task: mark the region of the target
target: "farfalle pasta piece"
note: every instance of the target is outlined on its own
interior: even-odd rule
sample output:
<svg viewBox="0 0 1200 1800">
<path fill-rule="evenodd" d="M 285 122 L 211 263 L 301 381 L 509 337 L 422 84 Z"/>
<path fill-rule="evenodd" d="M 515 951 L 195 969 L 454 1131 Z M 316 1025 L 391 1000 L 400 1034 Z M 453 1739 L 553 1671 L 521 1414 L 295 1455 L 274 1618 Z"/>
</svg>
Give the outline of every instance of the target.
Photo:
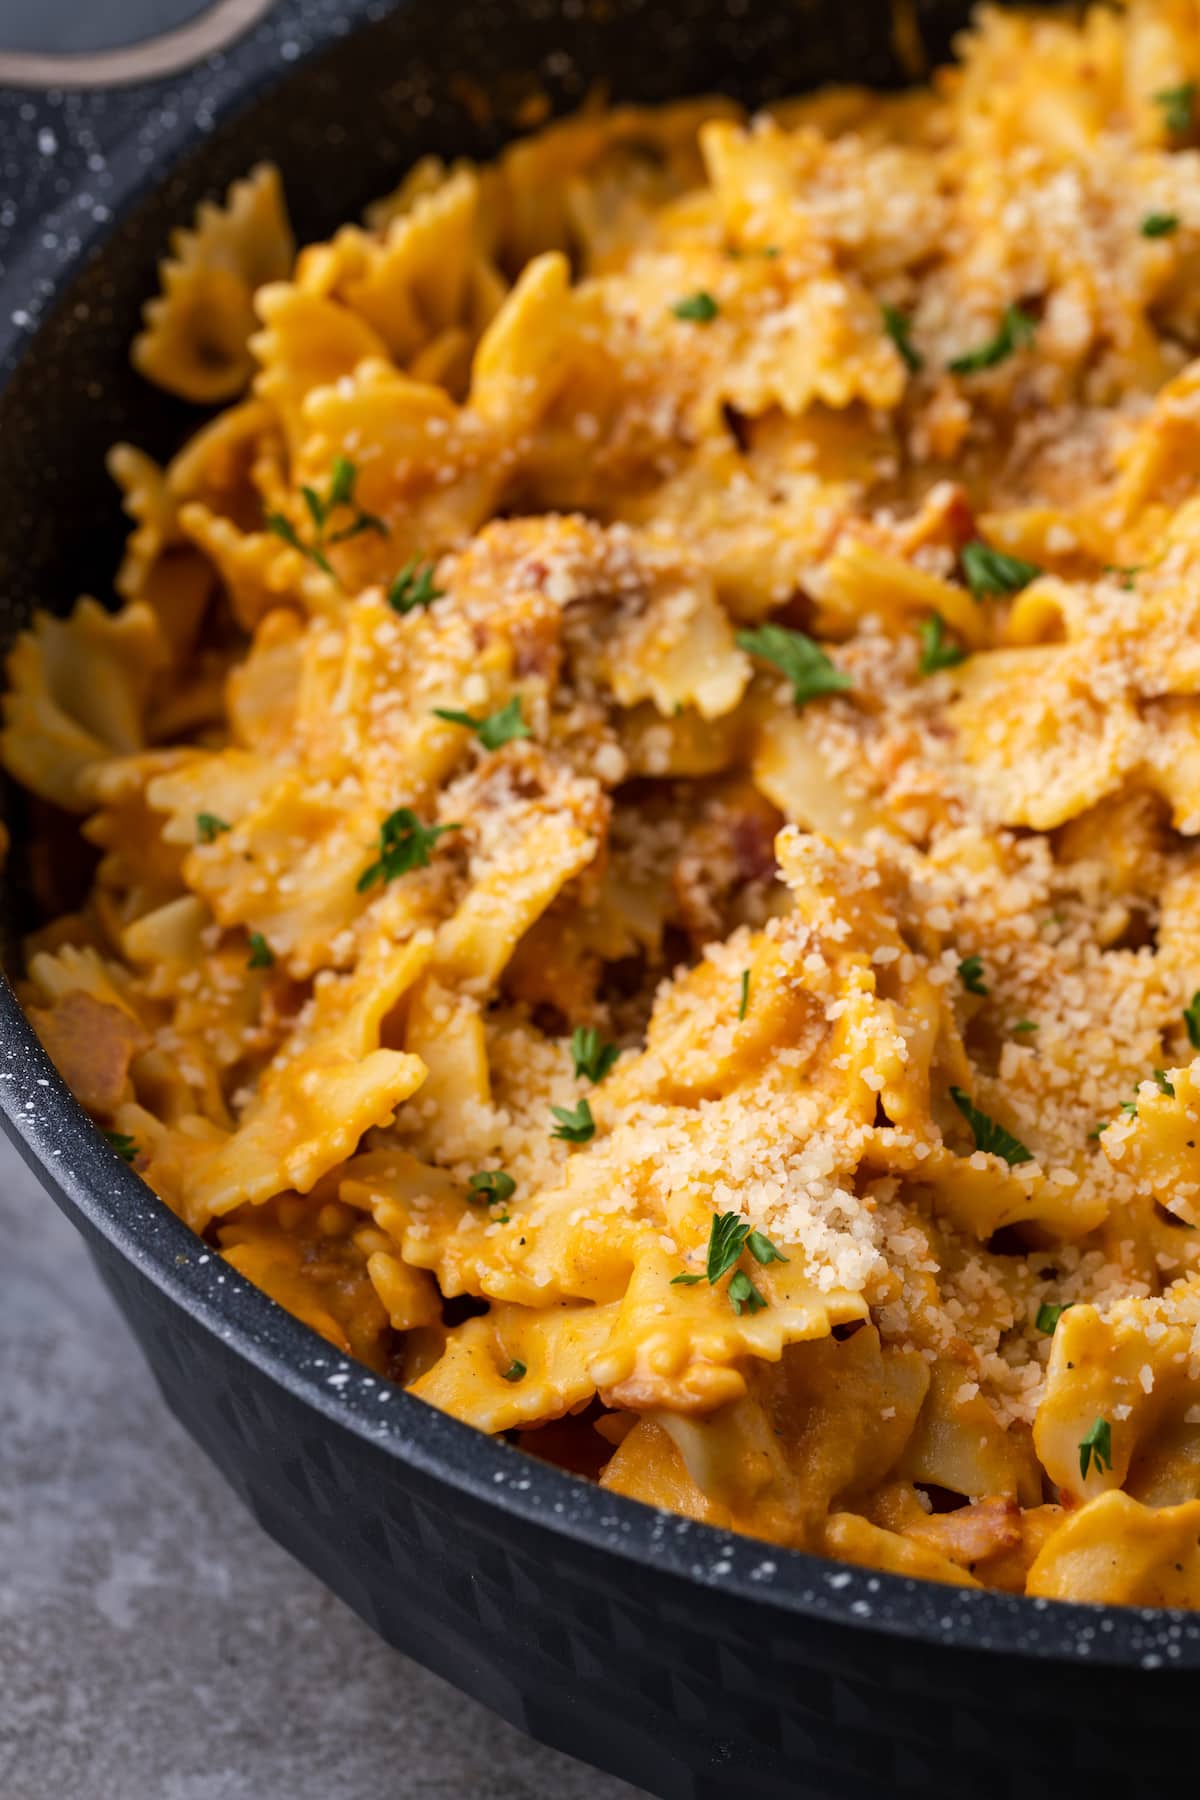
<svg viewBox="0 0 1200 1800">
<path fill-rule="evenodd" d="M 483 254 L 477 231 L 479 177 L 464 167 L 452 173 L 438 189 L 417 199 L 412 207 L 389 222 L 381 242 L 363 244 L 360 266 L 336 285 L 341 298 L 376 331 L 397 363 L 407 365 L 442 332 L 456 327 L 465 328 L 471 342 L 488 319 L 479 317 L 474 304 L 480 289 L 476 283 L 476 267 Z"/>
<path fill-rule="evenodd" d="M 1004 824 L 1029 826 L 1044 831 L 1062 824 L 1117 789 L 1137 765 L 1143 748 L 1133 694 L 1097 689 L 1094 648 L 1089 644 L 1078 647 L 1050 645 L 1034 649 L 993 650 L 972 657 L 954 676 L 960 695 L 950 713 L 968 767 L 981 783 L 981 791 Z"/>
<path fill-rule="evenodd" d="M 367 359 L 348 378 L 315 389 L 304 403 L 297 466 L 298 478 L 323 488 L 336 458 L 350 441 L 369 446 L 356 462 L 355 503 L 386 528 L 362 533 L 333 549 L 330 560 L 351 591 L 375 581 L 387 584 L 407 566 L 423 563 L 477 530 L 494 509 L 505 478 L 497 435 L 471 411 L 459 408 L 440 388 L 413 379 L 378 359 Z"/>
<path fill-rule="evenodd" d="M 211 561 L 222 579 L 235 619 L 244 629 L 252 630 L 263 617 L 282 604 L 292 602 L 315 614 L 336 610 L 339 596 L 335 581 L 298 548 L 267 529 L 243 531 L 229 518 L 216 514 L 199 502 L 188 502 L 180 510 L 180 528 Z"/>
<path fill-rule="evenodd" d="M 88 806 L 80 785 L 89 769 L 113 757 L 142 749 L 145 713 L 155 676 L 167 661 L 167 650 L 153 613 L 140 601 L 108 614 L 95 600 L 84 597 L 65 621 L 39 612 L 31 629 L 21 633 L 8 659 L 3 731 L 0 735 L 0 754 L 9 773 L 30 789 L 68 811 L 81 812 Z"/>
<path fill-rule="evenodd" d="M 282 1052 L 270 1064 L 234 1132 L 185 1173 L 184 1197 L 190 1219 L 219 1217 L 241 1204 L 261 1202 L 292 1187 L 303 1194 L 355 1149 L 363 1133 L 390 1120 L 397 1106 L 419 1088 L 425 1067 L 416 1056 L 384 1047 L 380 1040 L 385 1018 L 428 964 L 431 948 L 428 941 L 398 946 L 379 941 L 351 976 L 328 976 L 316 986 L 310 1011 Z"/>
<path fill-rule="evenodd" d="M 1200 1299 L 1194 1284 L 1179 1284 L 1157 1300 L 1118 1300 L 1103 1317 L 1093 1305 L 1077 1305 L 1062 1313 L 1055 1328 L 1045 1391 L 1035 1422 L 1035 1442 L 1042 1465 L 1064 1493 L 1078 1501 L 1119 1487 L 1157 1506 L 1200 1497 L 1200 1426 L 1187 1418 L 1200 1402 Z"/>
<path fill-rule="evenodd" d="M 822 1548 L 826 1554 L 853 1565 L 881 1569 L 903 1577 L 930 1580 L 961 1587 L 976 1588 L 984 1585 L 958 1563 L 929 1545 L 887 1530 L 854 1513 L 838 1512 L 830 1515 L 822 1538 Z"/>
<path fill-rule="evenodd" d="M 595 1349 L 611 1332 L 613 1306 L 571 1306 L 527 1308 L 498 1304 L 483 1318 L 470 1320 L 451 1337 L 442 1357 L 410 1386 L 410 1391 L 440 1409 L 492 1433 L 558 1417 L 590 1400 L 596 1388 L 587 1370 Z"/>
<path fill-rule="evenodd" d="M 802 1254 L 792 1248 L 790 1261 L 755 1270 L 754 1284 L 767 1301 L 765 1307 L 734 1313 L 725 1291 L 702 1283 L 686 1289 L 664 1313 L 662 1297 L 678 1264 L 661 1246 L 646 1245 L 618 1310 L 610 1340 L 593 1359 L 590 1369 L 602 1397 L 609 1405 L 669 1415 L 677 1443 L 683 1418 L 710 1413 L 746 1394 L 745 1366 L 749 1359 L 777 1362 L 786 1346 L 828 1336 L 833 1327 L 867 1316 L 862 1295 L 821 1286 L 807 1274 Z"/>
<path fill-rule="evenodd" d="M 697 1417 L 658 1411 L 652 1419 L 678 1451 L 695 1486 L 731 1526 L 753 1535 L 812 1549 L 819 1544 L 829 1510 L 839 1499 L 872 1489 L 895 1462 L 919 1412 L 928 1382 L 927 1369 L 917 1352 L 882 1347 L 874 1327 L 862 1325 L 844 1342 L 825 1335 L 817 1341 L 796 1343 L 773 1366 L 755 1368 L 748 1393 L 717 1411 Z M 657 1496 L 634 1487 L 618 1453 L 605 1483 L 650 1500 Z"/>
<path fill-rule="evenodd" d="M 496 754 L 453 790 L 453 804 L 463 812 L 471 838 L 471 857 L 466 891 L 454 913 L 437 931 L 435 959 L 440 976 L 474 993 L 485 993 L 493 987 L 519 940 L 569 882 L 588 868 L 600 849 L 607 823 L 607 805 L 595 780 L 567 775 L 531 745 L 513 744 Z"/>
<path fill-rule="evenodd" d="M 187 400 L 207 404 L 234 397 L 248 384 L 253 366 L 248 344 L 255 325 L 253 304 L 256 291 L 266 283 L 282 280 L 291 268 L 294 246 L 277 169 L 264 163 L 243 180 L 233 183 L 222 205 L 206 201 L 198 208 L 194 225 L 173 233 L 170 256 L 160 265 L 161 293 L 144 307 L 144 328 L 131 347 L 134 367 L 148 379 Z"/>
<path fill-rule="evenodd" d="M 268 402 L 277 416 L 293 454 L 299 450 L 304 432 L 303 406 L 307 395 L 351 375 L 361 361 L 386 358 L 386 346 L 367 323 L 345 307 L 318 293 L 281 281 L 268 284 L 257 296 L 255 308 L 263 326 L 251 339 L 249 347 L 259 367 L 254 382 L 255 395 Z"/>
<path fill-rule="evenodd" d="M 218 1238 L 224 1260 L 346 1355 L 353 1356 L 382 1373 L 386 1366 L 387 1327 L 394 1322 L 384 1301 L 379 1297 L 370 1265 L 380 1253 L 371 1249 L 371 1233 L 352 1211 L 318 1194 L 306 1199 L 283 1194 L 273 1202 L 234 1214 L 219 1227 Z M 439 1311 L 427 1277 L 408 1271 L 408 1302 L 397 1304 L 397 1316 L 411 1322 L 404 1329 L 435 1323 Z"/>
<path fill-rule="evenodd" d="M 1200 1225 L 1200 1078 L 1200 1065 L 1194 1062 L 1185 1067 L 1163 1070 L 1160 1080 L 1147 1080 L 1138 1085 L 1133 1113 L 1125 1112 L 1105 1127 L 1099 1141 L 1107 1159 L 1133 1182 L 1138 1193 L 1150 1196 L 1172 1218 L 1193 1229 Z"/>
<path fill-rule="evenodd" d="M 1200 1499 L 1176 1505 L 1146 1507 L 1116 1488 L 1096 1496 L 1066 1515 L 1030 1568 L 1026 1592 L 1043 1598 L 1147 1607 L 1195 1607 L 1200 1604 Z"/>
</svg>

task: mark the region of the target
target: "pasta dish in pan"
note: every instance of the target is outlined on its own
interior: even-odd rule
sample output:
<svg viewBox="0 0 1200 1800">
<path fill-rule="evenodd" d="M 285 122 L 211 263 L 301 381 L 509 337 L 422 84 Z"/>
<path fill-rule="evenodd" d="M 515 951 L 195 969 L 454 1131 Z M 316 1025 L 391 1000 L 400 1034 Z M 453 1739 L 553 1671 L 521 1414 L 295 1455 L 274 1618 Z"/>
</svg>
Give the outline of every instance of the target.
<svg viewBox="0 0 1200 1800">
<path fill-rule="evenodd" d="M 174 236 L 132 356 L 141 375 L 206 412 L 164 466 L 125 443 L 109 459 L 131 524 L 112 603 L 38 615 L 10 654 L 2 754 L 46 829 L 38 868 L 48 922 L 28 940 L 21 998 L 47 1051 L 117 1152 L 229 1263 L 337 1347 L 441 1409 L 619 1492 L 777 1543 L 904 1574 L 1059 1598 L 1200 1606 L 1200 10 L 1194 0 L 1136 0 L 1074 19 L 982 11 L 951 66 L 911 93 L 828 90 L 749 118 L 719 98 L 656 109 L 594 107 L 520 138 L 490 167 L 423 161 L 363 219 L 296 253 L 278 173 L 263 165 Z M 61 845 L 83 833 L 86 877 L 67 892 Z"/>
</svg>

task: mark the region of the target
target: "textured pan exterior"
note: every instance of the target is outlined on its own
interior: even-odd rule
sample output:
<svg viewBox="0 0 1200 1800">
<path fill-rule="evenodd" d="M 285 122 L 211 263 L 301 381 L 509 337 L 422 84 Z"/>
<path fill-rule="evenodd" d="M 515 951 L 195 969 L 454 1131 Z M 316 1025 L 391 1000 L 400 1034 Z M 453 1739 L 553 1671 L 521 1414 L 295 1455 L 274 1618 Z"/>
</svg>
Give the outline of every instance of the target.
<svg viewBox="0 0 1200 1800">
<path fill-rule="evenodd" d="M 392 1642 L 536 1735 L 673 1800 L 806 1796 L 843 1800 L 940 1793 L 1033 1800 L 1074 1793 L 1161 1796 L 1192 1747 L 1189 1699 L 1200 1663 L 1200 1618 L 1056 1605 L 908 1582 L 775 1550 L 605 1495 L 435 1413 L 346 1362 L 205 1250 L 101 1141 L 44 1058 L 6 983 L 0 993 L 0 1111 L 9 1134 L 86 1237 L 171 1406 L 266 1529 Z M 280 160 L 301 234 L 328 230 L 424 152 L 485 154 L 503 140 L 534 75 L 558 108 L 574 104 L 600 78 L 622 99 L 722 89 L 752 100 L 831 78 L 898 79 L 882 0 L 613 0 L 586 18 L 572 0 L 411 1 L 399 9 L 324 0 L 287 0 L 226 56 L 176 83 L 99 95 L 0 96 L 0 136 L 29 172 L 0 254 L 0 635 L 6 643 L 35 603 L 63 608 L 114 565 L 119 535 L 101 457 L 118 434 L 163 451 L 196 416 L 134 381 L 124 356 L 166 235 L 204 194 L 267 153 Z M 10 944 L 25 923 L 28 814 L 9 795 L 15 841 L 0 916 Z M 941 55 L 963 9 L 935 0 L 921 10 L 931 51 Z M 463 74 L 495 102 L 487 124 L 463 104 Z"/>
</svg>

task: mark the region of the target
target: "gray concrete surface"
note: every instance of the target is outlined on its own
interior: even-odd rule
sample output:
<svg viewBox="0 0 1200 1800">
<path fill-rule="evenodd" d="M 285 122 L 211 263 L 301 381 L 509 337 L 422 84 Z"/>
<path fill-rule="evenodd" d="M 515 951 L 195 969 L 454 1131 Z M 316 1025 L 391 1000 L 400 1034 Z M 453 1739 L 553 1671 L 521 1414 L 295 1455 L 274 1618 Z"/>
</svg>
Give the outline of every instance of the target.
<svg viewBox="0 0 1200 1800">
<path fill-rule="evenodd" d="M 218 1476 L 166 1413 L 135 1348 L 73 1232 L 7 1147 L 0 1143 L 0 1797 L 4 1800 L 464 1800 L 637 1800 L 636 1790 L 537 1746 L 386 1646 L 249 1521 Z"/>
</svg>

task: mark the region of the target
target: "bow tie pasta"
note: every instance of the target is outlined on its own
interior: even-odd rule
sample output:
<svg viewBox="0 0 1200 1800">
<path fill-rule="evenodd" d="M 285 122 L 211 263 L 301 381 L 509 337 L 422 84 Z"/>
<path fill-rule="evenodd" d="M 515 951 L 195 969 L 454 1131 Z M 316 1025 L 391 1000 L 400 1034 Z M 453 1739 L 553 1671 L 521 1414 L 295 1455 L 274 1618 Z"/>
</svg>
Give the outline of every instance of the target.
<svg viewBox="0 0 1200 1800">
<path fill-rule="evenodd" d="M 491 167 L 424 161 L 363 219 L 296 253 L 278 174 L 263 166 L 175 235 L 132 353 L 143 375 L 211 413 L 163 466 L 127 444 L 109 458 L 131 526 L 111 605 L 40 614 L 10 652 L 1 751 L 46 831 L 31 863 L 46 921 L 27 942 L 22 997 L 44 1046 L 115 1148 L 212 1248 L 333 1344 L 434 1405 L 613 1490 L 781 1544 L 933 1580 L 1075 1599 L 1200 1606 L 1200 16 L 1190 4 L 1138 0 L 1071 20 L 984 10 L 931 86 L 902 96 L 831 90 L 748 118 L 722 100 L 586 111 L 513 143 Z"/>
</svg>

